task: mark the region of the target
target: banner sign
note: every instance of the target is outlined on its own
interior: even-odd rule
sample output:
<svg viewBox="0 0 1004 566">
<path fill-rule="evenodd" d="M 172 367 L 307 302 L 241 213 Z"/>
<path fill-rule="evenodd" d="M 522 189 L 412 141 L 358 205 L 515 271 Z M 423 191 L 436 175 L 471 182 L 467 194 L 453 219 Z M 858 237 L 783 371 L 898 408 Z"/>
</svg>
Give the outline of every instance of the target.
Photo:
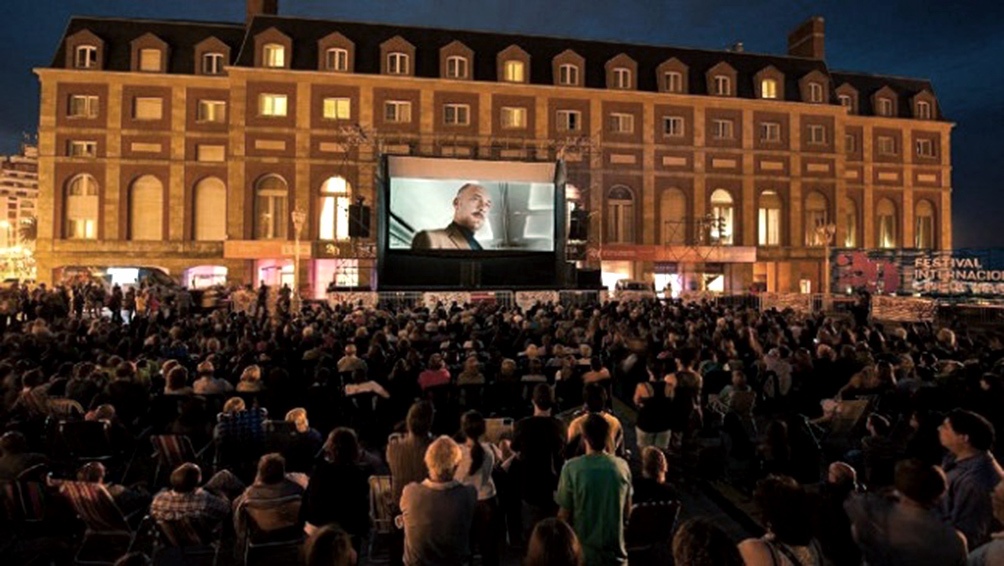
<svg viewBox="0 0 1004 566">
<path fill-rule="evenodd" d="M 898 250 L 880 249 L 858 250 L 834 250 L 831 260 L 833 292 L 839 293 L 861 289 L 866 289 L 872 293 L 932 296 L 997 297 L 1004 295 L 1004 249 L 917 250 L 912 249 Z"/>
</svg>

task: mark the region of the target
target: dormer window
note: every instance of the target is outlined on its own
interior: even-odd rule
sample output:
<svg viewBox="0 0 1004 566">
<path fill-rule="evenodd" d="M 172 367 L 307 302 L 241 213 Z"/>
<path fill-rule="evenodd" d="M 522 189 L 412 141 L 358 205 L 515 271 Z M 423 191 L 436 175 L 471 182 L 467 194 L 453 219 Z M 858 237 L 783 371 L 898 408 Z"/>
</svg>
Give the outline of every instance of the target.
<svg viewBox="0 0 1004 566">
<path fill-rule="evenodd" d="M 89 69 L 97 67 L 97 60 L 98 50 L 96 46 L 90 45 L 82 45 L 75 48 L 74 67 L 80 69 Z"/>
<path fill-rule="evenodd" d="M 714 75 L 713 90 L 713 94 L 719 96 L 731 96 L 731 81 L 730 77 L 722 75 Z"/>
<path fill-rule="evenodd" d="M 577 86 L 579 83 L 579 70 L 578 66 L 570 64 L 562 64 L 559 68 L 558 84 L 564 86 Z"/>
<path fill-rule="evenodd" d="M 446 77 L 452 79 L 464 79 L 468 78 L 468 62 L 467 58 L 460 56 L 449 56 L 446 61 Z"/>
<path fill-rule="evenodd" d="M 926 120 L 930 120 L 932 115 L 931 110 L 931 104 L 926 101 L 918 101 L 916 104 L 916 118 Z"/>
<path fill-rule="evenodd" d="M 202 58 L 202 73 L 205 75 L 218 75 L 223 73 L 224 63 L 225 65 L 224 56 L 222 53 L 210 52 L 212 53 L 205 53 Z"/>
<path fill-rule="evenodd" d="M 632 77 L 630 69 L 622 67 L 613 69 L 613 87 L 617 89 L 632 89 Z"/>
<path fill-rule="evenodd" d="M 823 103 L 823 88 L 821 84 L 817 83 L 809 83 L 809 101 L 813 103 Z"/>
<path fill-rule="evenodd" d="M 270 43 L 263 46 L 262 56 L 262 62 L 265 67 L 272 68 L 285 68 L 285 47 L 282 45 L 274 43 Z"/>
<path fill-rule="evenodd" d="M 339 48 L 330 48 L 325 51 L 325 69 L 337 72 L 347 72 L 349 67 L 348 62 L 348 58 L 349 54 L 347 49 Z"/>
<path fill-rule="evenodd" d="M 663 77 L 664 83 L 664 91 L 671 93 L 683 93 L 683 77 L 682 73 L 675 71 L 665 72 Z"/>
<path fill-rule="evenodd" d="M 893 103 L 891 99 L 883 97 L 877 100 L 877 111 L 878 115 L 882 116 L 891 117 L 893 114 Z"/>
<path fill-rule="evenodd" d="M 525 65 L 523 61 L 515 60 L 506 60 L 503 68 L 504 72 L 503 81 L 510 82 L 520 83 L 525 82 Z"/>
<path fill-rule="evenodd" d="M 771 78 L 761 80 L 761 98 L 766 99 L 778 99 L 778 84 L 776 80 Z"/>
<path fill-rule="evenodd" d="M 840 105 L 846 108 L 850 111 L 854 110 L 853 109 L 853 100 L 851 96 L 846 94 L 839 94 L 838 99 Z"/>
<path fill-rule="evenodd" d="M 139 70 L 143 72 L 159 72 L 162 70 L 161 66 L 162 54 L 161 50 L 152 48 L 144 48 L 139 50 Z"/>
<path fill-rule="evenodd" d="M 408 54 L 400 52 L 392 52 L 387 55 L 387 73 L 394 75 L 406 75 L 410 74 L 410 63 Z"/>
</svg>

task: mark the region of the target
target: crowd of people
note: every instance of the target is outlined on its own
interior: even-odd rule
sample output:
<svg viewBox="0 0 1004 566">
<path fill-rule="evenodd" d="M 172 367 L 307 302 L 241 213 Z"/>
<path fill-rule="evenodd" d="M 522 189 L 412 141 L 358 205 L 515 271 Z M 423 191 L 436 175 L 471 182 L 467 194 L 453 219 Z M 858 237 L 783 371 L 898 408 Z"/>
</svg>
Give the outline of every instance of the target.
<svg viewBox="0 0 1004 566">
<path fill-rule="evenodd" d="M 107 498 L 137 532 L 146 528 L 157 542 L 135 544 L 120 562 L 135 565 L 173 543 L 176 523 L 195 524 L 240 560 L 252 560 L 258 542 L 285 542 L 307 565 L 356 564 L 384 554 L 395 565 L 499 564 L 515 555 L 527 565 L 671 564 L 712 565 L 1004 564 L 1004 474 L 996 459 L 995 429 L 1004 419 L 1004 341 L 996 333 L 933 328 L 930 324 L 885 325 L 857 315 L 854 320 L 807 313 L 667 301 L 516 307 L 492 303 L 407 306 L 312 305 L 295 315 L 285 308 L 195 313 L 185 308 L 133 309 L 128 316 L 87 311 L 88 291 L 57 288 L 30 292 L 6 318 L 0 349 L 1 424 L 0 477 L 5 498 L 31 483 L 49 492 L 44 533 L 81 541 L 79 497 Z M 743 539 L 681 505 L 681 491 L 723 487 L 753 502 L 764 536 Z M 11 534 L 28 532 L 5 500 Z M 70 307 L 79 293 L 85 308 Z M 3 550 L 15 553 L 21 537 Z"/>
</svg>

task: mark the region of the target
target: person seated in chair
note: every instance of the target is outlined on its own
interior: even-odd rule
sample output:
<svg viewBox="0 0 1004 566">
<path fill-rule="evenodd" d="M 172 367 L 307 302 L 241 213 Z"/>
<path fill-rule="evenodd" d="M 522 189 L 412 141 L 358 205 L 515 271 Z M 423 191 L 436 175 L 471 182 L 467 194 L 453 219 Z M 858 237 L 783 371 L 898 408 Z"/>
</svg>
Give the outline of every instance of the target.
<svg viewBox="0 0 1004 566">
<path fill-rule="evenodd" d="M 154 497 L 150 507 L 150 515 L 154 520 L 163 521 L 188 520 L 198 522 L 208 528 L 213 528 L 221 523 L 230 512 L 230 505 L 226 494 L 244 490 L 241 482 L 227 470 L 220 471 L 203 487 L 198 487 L 202 481 L 201 469 L 195 463 L 186 463 L 177 467 L 170 476 L 170 488 L 161 491 Z"/>
<path fill-rule="evenodd" d="M 135 489 L 105 481 L 106 473 L 105 466 L 99 462 L 90 462 L 78 469 L 76 477 L 78 481 L 103 485 L 123 514 L 128 515 L 145 508 L 151 502 L 151 496 L 143 488 Z"/>
<path fill-rule="evenodd" d="M 240 536 L 245 532 L 246 524 L 246 519 L 241 510 L 244 505 L 250 502 L 261 503 L 266 503 L 296 496 L 303 497 L 307 477 L 302 474 L 287 474 L 285 468 L 285 460 L 279 453 L 269 453 L 260 458 L 254 483 L 248 487 L 233 503 L 235 533 Z M 288 518 L 276 517 L 277 522 Z"/>
<path fill-rule="evenodd" d="M 29 452 L 26 438 L 21 432 L 13 431 L 4 434 L 0 439 L 0 480 L 7 481 L 15 480 L 21 473 L 36 465 L 49 462 L 44 454 Z"/>
</svg>

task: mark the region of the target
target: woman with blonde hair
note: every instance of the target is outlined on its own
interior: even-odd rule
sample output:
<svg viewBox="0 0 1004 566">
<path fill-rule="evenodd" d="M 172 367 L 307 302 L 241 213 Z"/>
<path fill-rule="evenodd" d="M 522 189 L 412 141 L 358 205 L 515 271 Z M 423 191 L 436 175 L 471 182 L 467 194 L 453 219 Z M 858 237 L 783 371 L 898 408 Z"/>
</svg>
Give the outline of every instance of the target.
<svg viewBox="0 0 1004 566">
<path fill-rule="evenodd" d="M 244 369 L 236 388 L 237 392 L 258 392 L 263 389 L 263 385 L 261 381 L 261 368 L 257 365 L 250 365 Z"/>
<path fill-rule="evenodd" d="M 315 457 L 320 451 L 323 441 L 321 434 L 315 429 L 310 427 L 307 412 L 304 408 L 297 407 L 291 410 L 285 415 L 285 421 L 294 424 L 295 432 L 289 437 L 289 442 L 283 451 L 283 455 L 287 461 L 287 467 L 290 471 L 308 473 L 313 468 Z"/>
</svg>

